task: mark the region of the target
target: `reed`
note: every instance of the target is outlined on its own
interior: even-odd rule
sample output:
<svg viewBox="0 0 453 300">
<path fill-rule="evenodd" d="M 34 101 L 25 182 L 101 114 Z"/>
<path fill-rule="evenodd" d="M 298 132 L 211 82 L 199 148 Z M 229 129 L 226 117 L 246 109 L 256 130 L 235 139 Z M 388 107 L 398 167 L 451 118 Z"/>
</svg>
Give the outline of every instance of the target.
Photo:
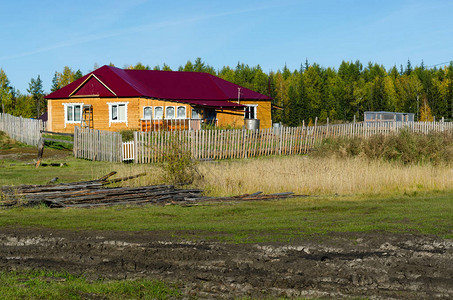
<svg viewBox="0 0 453 300">
<path fill-rule="evenodd" d="M 453 189 L 453 167 L 449 164 L 419 164 L 405 165 L 398 163 L 379 160 L 369 160 L 361 157 L 349 158 L 323 158 L 304 156 L 289 156 L 287 157 L 270 157 L 255 159 L 206 162 L 198 164 L 198 172 L 201 176 L 192 184 L 197 187 L 204 189 L 208 195 L 223 196 L 257 192 L 274 193 L 291 191 L 300 194 L 318 195 L 377 194 L 399 194 Z M 148 175 L 123 183 L 129 186 L 136 186 L 161 183 L 162 171 L 157 165 L 117 164 L 114 169 L 122 176 L 127 176 L 146 171 Z M 99 177 L 110 170 L 97 168 L 95 177 Z"/>
</svg>

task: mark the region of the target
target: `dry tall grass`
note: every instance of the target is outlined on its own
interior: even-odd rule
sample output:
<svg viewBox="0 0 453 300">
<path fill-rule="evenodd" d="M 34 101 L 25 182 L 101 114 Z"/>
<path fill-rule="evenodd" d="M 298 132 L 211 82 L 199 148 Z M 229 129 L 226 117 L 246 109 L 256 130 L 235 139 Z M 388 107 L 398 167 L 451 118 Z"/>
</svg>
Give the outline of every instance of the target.
<svg viewBox="0 0 453 300">
<path fill-rule="evenodd" d="M 406 192 L 449 189 L 453 187 L 453 170 L 448 166 L 415 165 L 407 166 L 379 161 L 369 161 L 361 159 L 312 158 L 300 156 L 294 157 L 283 157 L 245 161 L 239 162 L 221 163 L 214 165 L 204 165 L 200 168 L 205 177 L 205 185 L 213 194 L 233 194 L 260 191 L 270 193 L 290 191 L 301 194 L 349 194 Z"/>
<path fill-rule="evenodd" d="M 203 178 L 195 182 L 196 186 L 205 190 L 211 195 L 230 195 L 257 192 L 273 193 L 290 191 L 300 194 L 320 195 L 339 194 L 382 194 L 453 189 L 453 170 L 451 165 L 440 165 L 434 166 L 429 164 L 404 166 L 400 164 L 380 161 L 371 161 L 360 158 L 348 158 L 344 159 L 332 158 L 315 158 L 304 156 L 293 156 L 291 157 L 278 157 L 244 160 L 199 163 L 198 169 Z M 159 184 L 161 179 L 159 167 L 150 165 L 123 165 L 118 168 L 120 177 L 146 171 L 148 175 L 127 184 L 134 185 Z"/>
</svg>

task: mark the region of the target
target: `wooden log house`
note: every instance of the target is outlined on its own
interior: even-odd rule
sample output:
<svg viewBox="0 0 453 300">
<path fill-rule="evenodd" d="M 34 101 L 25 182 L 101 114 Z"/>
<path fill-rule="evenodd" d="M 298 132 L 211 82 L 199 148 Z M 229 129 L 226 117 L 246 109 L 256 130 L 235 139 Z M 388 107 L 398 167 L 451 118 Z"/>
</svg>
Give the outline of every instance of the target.
<svg viewBox="0 0 453 300">
<path fill-rule="evenodd" d="M 232 83 L 207 73 L 193 72 L 138 70 L 121 69 L 109 66 L 103 66 L 45 97 L 48 101 L 48 130 L 58 132 L 73 132 L 75 126 L 102 130 L 115 131 L 131 129 L 145 131 L 154 130 L 199 129 L 203 123 L 218 126 L 229 126 L 235 128 L 243 128 L 245 119 L 260 119 L 260 128 L 268 128 L 272 127 L 271 114 L 271 98 L 267 96 Z"/>
</svg>

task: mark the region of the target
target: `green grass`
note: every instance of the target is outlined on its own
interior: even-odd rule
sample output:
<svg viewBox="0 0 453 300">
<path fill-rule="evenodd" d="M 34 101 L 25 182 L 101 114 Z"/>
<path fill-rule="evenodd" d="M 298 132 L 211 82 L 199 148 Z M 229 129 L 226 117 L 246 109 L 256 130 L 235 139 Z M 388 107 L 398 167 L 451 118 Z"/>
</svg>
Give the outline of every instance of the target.
<svg viewBox="0 0 453 300">
<path fill-rule="evenodd" d="M 190 207 L 170 206 L 118 207 L 91 209 L 64 209 L 26 208 L 4 209 L 0 210 L 0 227 L 41 227 L 74 230 L 162 231 L 173 236 L 192 239 L 214 239 L 235 242 L 286 241 L 305 237 L 315 234 L 327 234 L 331 232 L 357 232 L 378 231 L 407 233 L 432 234 L 449 238 L 453 238 L 453 190 L 445 191 L 426 191 L 417 193 L 405 194 L 390 191 L 384 195 L 362 195 L 326 196 L 259 202 L 202 204 Z M 36 169 L 33 164 L 0 160 L 0 185 L 37 184 L 47 183 L 52 178 L 59 177 L 60 182 L 69 182 L 95 179 L 111 171 L 121 171 L 117 176 L 125 176 L 147 171 L 153 175 L 152 166 L 116 164 L 68 158 L 63 158 L 68 167 L 41 167 Z"/>
<path fill-rule="evenodd" d="M 158 231 L 165 231 L 166 234 L 187 239 L 213 239 L 236 243 L 279 241 L 289 241 L 308 237 L 312 235 L 323 235 L 332 232 L 360 232 L 381 231 L 399 233 L 431 234 L 453 239 L 453 191 L 394 196 L 361 196 L 317 197 L 257 202 L 210 204 L 188 207 L 172 206 L 118 207 L 91 209 L 18 208 L 9 210 L 0 210 L 0 226 L 39 227 L 78 230 Z"/>
<path fill-rule="evenodd" d="M 108 299 L 156 299 L 179 298 L 182 296 L 177 289 L 158 281 L 144 280 L 122 280 L 108 281 L 100 279 L 93 281 L 89 281 L 82 276 L 75 276 L 65 273 L 59 273 L 48 271 L 30 271 L 28 272 L 0 272 L 0 294 L 2 299 Z"/>
<path fill-rule="evenodd" d="M 99 170 L 106 169 L 105 173 L 115 169 L 115 164 L 104 162 L 95 162 L 68 157 L 64 159 L 45 159 L 44 163 L 50 163 L 54 161 L 59 163 L 62 162 L 66 163 L 69 167 L 43 167 L 35 168 L 35 164 L 30 162 L 10 161 L 4 160 L 0 162 L 0 186 L 7 185 L 34 184 L 45 184 L 54 177 L 58 177 L 61 182 L 71 182 L 83 180 L 89 180 L 97 178 L 101 172 Z"/>
<path fill-rule="evenodd" d="M 45 144 L 46 147 L 61 150 L 72 150 L 73 148 L 73 144 L 53 141 L 46 141 Z M 71 136 L 67 136 L 55 134 L 42 134 L 43 138 L 48 138 L 62 140 L 71 141 L 71 142 L 75 139 Z"/>
</svg>

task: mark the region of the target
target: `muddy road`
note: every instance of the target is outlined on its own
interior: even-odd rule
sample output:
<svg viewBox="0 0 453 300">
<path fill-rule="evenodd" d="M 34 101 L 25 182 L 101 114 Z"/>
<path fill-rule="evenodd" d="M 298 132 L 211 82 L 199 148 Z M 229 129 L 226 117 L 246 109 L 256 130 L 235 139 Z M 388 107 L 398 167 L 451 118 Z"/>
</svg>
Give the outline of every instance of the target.
<svg viewBox="0 0 453 300">
<path fill-rule="evenodd" d="M 0 270 L 43 269 L 65 271 L 75 274 L 83 274 L 92 279 L 100 277 L 116 279 L 141 278 L 152 278 L 177 283 L 185 295 L 203 298 L 229 298 L 249 296 L 258 298 L 275 297 L 306 297 L 339 298 L 366 297 L 374 299 L 414 299 L 453 298 L 453 241 L 424 236 L 381 233 L 334 234 L 286 244 L 278 243 L 254 244 L 230 244 L 206 241 L 191 242 L 171 238 L 165 233 L 136 232 L 132 233 L 104 231 L 100 232 L 24 229 L 0 229 Z"/>
</svg>

